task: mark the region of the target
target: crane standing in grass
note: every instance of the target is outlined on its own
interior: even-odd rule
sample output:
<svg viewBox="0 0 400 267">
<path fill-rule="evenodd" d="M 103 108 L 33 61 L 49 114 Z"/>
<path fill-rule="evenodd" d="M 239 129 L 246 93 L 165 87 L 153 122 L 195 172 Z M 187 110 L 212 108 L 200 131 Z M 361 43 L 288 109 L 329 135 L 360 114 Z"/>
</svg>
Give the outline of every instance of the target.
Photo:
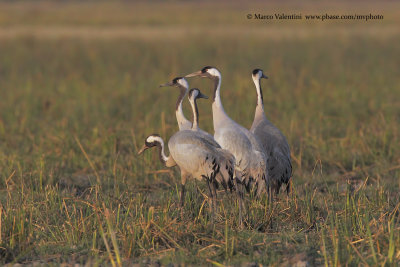
<svg viewBox="0 0 400 267">
<path fill-rule="evenodd" d="M 280 130 L 266 118 L 264 110 L 263 95 L 260 83 L 260 80 L 267 77 L 261 69 L 254 69 L 252 73 L 252 78 L 256 88 L 257 94 L 257 104 L 253 123 L 250 130 L 256 137 L 264 152 L 268 157 L 267 163 L 268 169 L 268 177 L 270 182 L 270 186 L 269 190 L 273 191 L 278 194 L 282 183 L 286 184 L 286 190 L 288 194 L 290 190 L 290 180 L 292 173 L 290 150 L 287 140 Z"/>
<path fill-rule="evenodd" d="M 261 152 L 261 148 L 258 143 L 255 137 L 251 132 L 234 121 L 226 114 L 222 104 L 220 96 L 221 76 L 220 72 L 214 67 L 207 66 L 201 70 L 187 75 L 184 77 L 191 77 L 198 76 L 208 78 L 214 81 L 212 110 L 213 114 L 213 121 L 215 134 L 214 135 L 215 140 L 225 149 L 232 153 L 236 159 L 235 172 L 237 179 L 247 187 L 248 191 L 255 184 L 257 197 L 263 191 L 268 183 L 267 179 L 266 156 Z"/>
<path fill-rule="evenodd" d="M 168 82 L 160 85 L 160 87 L 175 87 L 179 89 L 180 93 L 177 99 L 175 109 L 176 116 L 178 127 L 180 131 L 185 130 L 192 130 L 192 122 L 186 118 L 183 112 L 182 106 L 183 100 L 188 93 L 189 89 L 189 85 L 186 79 L 182 77 L 177 77 Z M 214 140 L 213 136 L 199 128 L 196 121 L 196 130 L 197 134 L 202 136 L 204 138 L 214 146 L 220 148 L 219 144 Z M 183 206 L 184 200 L 185 189 L 185 185 L 186 184 L 182 183 L 181 188 L 181 206 Z M 185 181 L 191 178 L 189 173 L 181 173 L 181 181 Z M 194 116 L 197 111 L 197 106 L 192 108 Z M 198 98 L 205 97 L 203 94 L 202 96 L 198 96 Z"/>
<path fill-rule="evenodd" d="M 178 165 L 181 171 L 181 178 L 182 188 L 180 200 L 182 207 L 184 203 L 185 185 L 188 178 L 192 177 L 199 180 L 205 179 L 208 185 L 212 202 L 213 215 L 216 209 L 216 186 L 220 182 L 225 188 L 232 184 L 234 173 L 235 160 L 234 157 L 221 148 L 216 146 L 205 139 L 194 130 L 182 130 L 174 134 L 169 140 L 168 145 L 170 155 L 166 156 L 164 150 L 164 141 L 159 135 L 155 134 L 148 136 L 143 147 L 139 152 L 140 154 L 147 149 L 153 147 L 158 147 L 159 151 L 160 159 L 165 166 L 170 167 Z M 196 98 L 205 98 L 197 88 L 198 92 L 191 94 L 194 99 L 194 104 Z M 197 106 L 195 104 L 194 113 L 195 125 L 198 124 Z"/>
</svg>

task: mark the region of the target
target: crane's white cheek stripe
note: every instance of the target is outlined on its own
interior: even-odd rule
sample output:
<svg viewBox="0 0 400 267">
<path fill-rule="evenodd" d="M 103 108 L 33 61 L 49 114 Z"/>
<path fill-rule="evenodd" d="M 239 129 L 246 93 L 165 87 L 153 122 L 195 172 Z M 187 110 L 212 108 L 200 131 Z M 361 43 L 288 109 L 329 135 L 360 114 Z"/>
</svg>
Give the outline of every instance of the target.
<svg viewBox="0 0 400 267">
<path fill-rule="evenodd" d="M 156 136 L 150 136 L 147 138 L 147 142 L 151 143 L 156 141 L 162 143 L 163 143 L 162 139 L 160 137 Z"/>
<path fill-rule="evenodd" d="M 181 84 L 183 87 L 188 88 L 189 87 L 188 82 L 183 78 L 178 81 L 180 85 Z"/>
<path fill-rule="evenodd" d="M 220 72 L 216 69 L 215 68 L 211 68 L 210 70 L 209 68 L 207 72 L 213 76 L 216 76 L 221 77 L 221 76 Z"/>
</svg>

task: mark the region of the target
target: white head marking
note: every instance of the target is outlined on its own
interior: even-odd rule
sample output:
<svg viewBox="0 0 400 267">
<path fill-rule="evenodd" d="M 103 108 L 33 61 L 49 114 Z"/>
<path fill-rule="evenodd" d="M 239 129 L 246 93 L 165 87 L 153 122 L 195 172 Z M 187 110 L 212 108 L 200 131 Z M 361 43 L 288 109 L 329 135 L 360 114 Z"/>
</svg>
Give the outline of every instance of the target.
<svg viewBox="0 0 400 267">
<path fill-rule="evenodd" d="M 196 89 L 194 89 L 191 94 L 190 100 L 191 99 L 192 100 L 196 99 L 199 93 L 200 92 Z"/>
<path fill-rule="evenodd" d="M 181 86 L 182 86 L 186 88 L 190 87 L 189 86 L 187 81 L 185 80 L 187 79 L 181 78 L 177 81 Z"/>
<path fill-rule="evenodd" d="M 215 68 L 210 68 L 206 70 L 208 71 L 207 72 L 211 75 L 217 77 L 215 76 L 220 77 L 221 77 L 221 75 L 219 71 Z"/>
<path fill-rule="evenodd" d="M 148 143 L 152 143 L 156 142 L 163 143 L 162 139 L 160 138 L 162 137 L 152 135 L 150 136 L 146 139 L 147 144 Z"/>
<path fill-rule="evenodd" d="M 260 69 L 254 74 L 252 74 L 253 79 L 259 80 L 261 79 L 263 75 L 263 71 Z"/>
</svg>

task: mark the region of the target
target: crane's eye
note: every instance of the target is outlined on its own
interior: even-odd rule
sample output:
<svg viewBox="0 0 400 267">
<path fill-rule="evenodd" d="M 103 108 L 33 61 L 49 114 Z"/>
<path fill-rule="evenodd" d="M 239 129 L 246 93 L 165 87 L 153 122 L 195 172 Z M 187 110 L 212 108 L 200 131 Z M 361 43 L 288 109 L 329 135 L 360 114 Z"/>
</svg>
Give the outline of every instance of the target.
<svg viewBox="0 0 400 267">
<path fill-rule="evenodd" d="M 202 73 L 206 73 L 211 67 L 209 66 L 204 67 L 201 71 Z"/>
</svg>

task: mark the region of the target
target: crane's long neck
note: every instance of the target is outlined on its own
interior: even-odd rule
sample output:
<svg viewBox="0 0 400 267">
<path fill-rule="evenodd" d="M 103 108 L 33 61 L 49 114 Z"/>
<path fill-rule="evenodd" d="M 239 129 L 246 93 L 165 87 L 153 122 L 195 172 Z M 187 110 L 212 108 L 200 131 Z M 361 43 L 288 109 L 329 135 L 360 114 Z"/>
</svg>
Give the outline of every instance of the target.
<svg viewBox="0 0 400 267">
<path fill-rule="evenodd" d="M 178 97 L 176 104 L 176 116 L 178 124 L 179 129 L 182 130 L 182 127 L 187 124 L 191 124 L 191 122 L 185 118 L 182 107 L 182 104 L 183 100 L 186 95 L 189 89 L 183 86 L 179 86 L 180 91 L 180 95 Z"/>
<path fill-rule="evenodd" d="M 255 121 L 258 119 L 260 119 L 265 116 L 264 110 L 263 97 L 262 89 L 260 83 L 260 79 L 254 78 L 253 77 L 253 81 L 255 85 L 257 93 L 257 103 L 254 120 Z"/>
<path fill-rule="evenodd" d="M 228 117 L 229 116 L 225 113 L 221 100 L 220 93 L 221 81 L 221 77 L 213 78 L 214 82 L 214 87 L 213 102 L 212 106 L 213 116 L 214 129 L 215 131 L 218 126 L 219 122 L 220 122 Z"/>
<path fill-rule="evenodd" d="M 170 158 L 172 156 L 166 156 L 165 153 L 164 147 L 164 142 L 162 138 L 159 138 L 157 141 L 157 146 L 159 150 L 159 158 L 161 162 L 165 165 L 166 165 L 166 163 Z"/>
<path fill-rule="evenodd" d="M 196 99 L 192 100 L 190 100 L 190 103 L 192 107 L 193 115 L 193 120 L 192 129 L 194 130 L 198 130 L 199 127 L 198 126 L 199 115 L 198 110 Z"/>
</svg>

